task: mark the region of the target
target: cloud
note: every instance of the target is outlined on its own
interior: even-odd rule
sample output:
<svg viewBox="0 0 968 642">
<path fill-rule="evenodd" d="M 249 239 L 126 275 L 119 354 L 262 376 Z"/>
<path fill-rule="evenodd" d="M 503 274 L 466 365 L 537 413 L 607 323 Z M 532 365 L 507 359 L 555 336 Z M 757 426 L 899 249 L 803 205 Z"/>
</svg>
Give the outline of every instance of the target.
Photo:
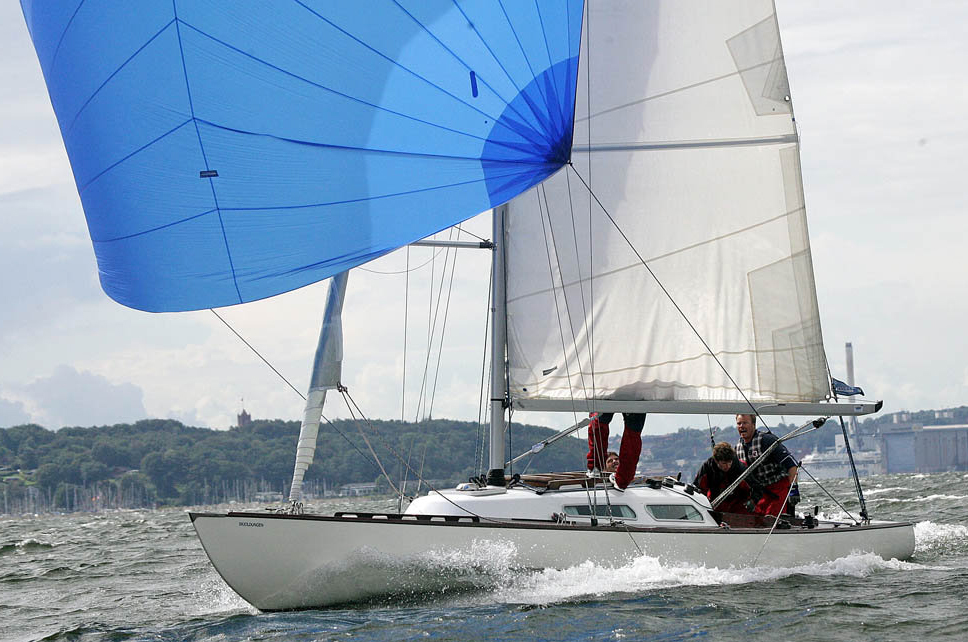
<svg viewBox="0 0 968 642">
<path fill-rule="evenodd" d="M 142 389 L 131 383 L 114 384 L 104 377 L 87 371 L 78 371 L 68 365 L 61 365 L 48 377 L 39 378 L 23 386 L 19 392 L 26 398 L 23 405 L 28 406 L 33 421 L 52 429 L 68 426 L 87 426 L 131 422 L 146 418 Z"/>
<path fill-rule="evenodd" d="M 0 395 L 0 427 L 6 427 L 25 424 L 30 422 L 30 417 L 26 411 L 22 402 L 4 398 Z"/>
</svg>

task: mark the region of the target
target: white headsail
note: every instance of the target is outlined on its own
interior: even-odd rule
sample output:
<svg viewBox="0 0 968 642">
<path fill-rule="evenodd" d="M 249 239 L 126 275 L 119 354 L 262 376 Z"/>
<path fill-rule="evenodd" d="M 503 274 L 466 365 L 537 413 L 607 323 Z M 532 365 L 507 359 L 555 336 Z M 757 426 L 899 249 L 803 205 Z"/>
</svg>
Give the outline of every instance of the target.
<svg viewBox="0 0 968 642">
<path fill-rule="evenodd" d="M 573 165 L 511 202 L 507 220 L 508 348 L 511 395 L 517 400 L 589 400 L 745 401 L 814 402 L 825 399 L 829 390 L 804 206 L 797 136 L 773 1 L 708 2 L 593 2 L 587 3 L 580 63 Z"/>
<path fill-rule="evenodd" d="M 348 272 L 343 272 L 332 277 L 324 313 L 324 318 L 316 351 L 303 419 L 298 440 L 294 470 L 289 499 L 293 502 L 301 501 L 303 476 L 313 460 L 320 421 L 327 390 L 336 388 L 340 382 L 343 351 L 341 315 L 348 276 Z"/>
</svg>

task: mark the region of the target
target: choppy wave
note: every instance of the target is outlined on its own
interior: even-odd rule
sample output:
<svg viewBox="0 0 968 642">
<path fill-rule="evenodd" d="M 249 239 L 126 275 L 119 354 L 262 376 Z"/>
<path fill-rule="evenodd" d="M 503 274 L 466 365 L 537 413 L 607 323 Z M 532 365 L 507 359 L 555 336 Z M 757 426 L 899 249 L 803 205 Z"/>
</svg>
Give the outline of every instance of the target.
<svg viewBox="0 0 968 642">
<path fill-rule="evenodd" d="M 395 561 L 373 552 L 348 561 L 336 581 L 351 587 L 360 584 L 362 600 L 336 607 L 292 613 L 261 614 L 239 598 L 212 569 L 182 511 L 164 510 L 106 516 L 74 515 L 3 519 L 0 549 L 0 585 L 6 586 L 0 640 L 82 640 L 86 642 L 131 639 L 218 641 L 316 639 L 384 640 L 525 639 L 708 639 L 738 641 L 756 639 L 893 639 L 898 636 L 962 642 L 968 623 L 963 607 L 968 598 L 964 577 L 968 564 L 968 478 L 961 473 L 925 476 L 887 475 L 870 492 L 876 518 L 915 522 L 916 556 L 910 561 L 885 560 L 873 554 L 855 554 L 830 562 L 783 568 L 725 568 L 666 564 L 646 556 L 615 568 L 586 563 L 562 570 L 513 571 L 513 548 L 482 543 L 470 555 L 447 551 Z M 850 521 L 834 502 L 809 485 L 804 493 L 806 505 L 818 505 L 825 517 Z M 852 483 L 832 483 L 829 490 L 852 514 L 858 511 Z M 392 508 L 355 502 L 346 509 L 382 511 Z M 889 502 L 894 493 L 905 501 Z"/>
<path fill-rule="evenodd" d="M 901 498 L 876 498 L 870 501 L 875 501 L 883 503 L 902 503 L 925 502 L 930 502 L 942 500 L 959 500 L 968 499 L 968 495 L 959 495 L 933 494 L 923 497 Z"/>
<path fill-rule="evenodd" d="M 589 562 L 564 570 L 547 569 L 517 578 L 509 585 L 495 593 L 502 602 L 525 604 L 544 604 L 624 593 L 635 594 L 663 589 L 692 586 L 735 585 L 774 581 L 795 575 L 812 576 L 839 576 L 866 577 L 879 571 L 918 570 L 926 567 L 919 564 L 896 560 L 886 560 L 872 553 L 850 555 L 830 562 L 808 564 L 785 568 L 762 567 L 746 568 L 722 568 L 693 565 L 664 565 L 657 558 L 641 557 L 620 568 L 602 567 Z"/>
<path fill-rule="evenodd" d="M 916 542 L 915 553 L 919 554 L 927 552 L 941 552 L 964 551 L 968 550 L 968 526 L 957 524 L 940 524 L 929 521 L 923 521 L 915 524 L 915 538 Z"/>
<path fill-rule="evenodd" d="M 883 488 L 876 488 L 864 491 L 865 495 L 869 496 L 888 492 L 903 491 L 910 490 L 903 487 L 885 487 Z"/>
<path fill-rule="evenodd" d="M 18 552 L 28 552 L 52 549 L 54 544 L 32 538 L 28 538 L 12 544 L 4 544 L 0 545 L 0 555 Z"/>
</svg>

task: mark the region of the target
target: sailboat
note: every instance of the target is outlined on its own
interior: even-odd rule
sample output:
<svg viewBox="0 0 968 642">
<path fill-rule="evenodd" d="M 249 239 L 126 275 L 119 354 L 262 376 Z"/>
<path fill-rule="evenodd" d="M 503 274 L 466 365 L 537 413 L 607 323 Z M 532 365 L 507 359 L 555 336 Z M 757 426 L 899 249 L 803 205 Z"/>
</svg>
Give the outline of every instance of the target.
<svg viewBox="0 0 968 642">
<path fill-rule="evenodd" d="M 914 553 L 913 525 L 863 519 L 827 521 L 809 515 L 746 522 L 714 510 L 714 503 L 676 478 L 642 479 L 621 491 L 596 472 L 508 477 L 504 435 L 512 411 L 722 414 L 829 417 L 873 414 L 882 403 L 836 400 L 824 352 L 805 212 L 798 140 L 774 2 L 541 0 L 533 3 L 396 1 L 372 3 L 228 3 L 176 0 L 155 3 L 22 1 L 86 214 L 104 291 L 121 304 L 157 313 L 236 305 L 332 278 L 298 445 L 289 508 L 275 512 L 191 513 L 193 525 L 215 569 L 236 592 L 260 610 L 306 608 L 360 599 L 393 588 L 389 569 L 457 556 L 469 560 L 496 546 L 507 552 L 513 568 L 561 568 L 583 563 L 621 565 L 642 554 L 670 562 L 717 566 L 822 562 L 860 551 L 902 559 Z M 341 313 L 350 269 L 493 208 L 491 285 L 491 402 L 488 471 L 478 480 L 416 498 L 403 513 L 311 515 L 301 503 L 302 476 L 311 462 L 326 392 L 341 387 Z"/>
</svg>

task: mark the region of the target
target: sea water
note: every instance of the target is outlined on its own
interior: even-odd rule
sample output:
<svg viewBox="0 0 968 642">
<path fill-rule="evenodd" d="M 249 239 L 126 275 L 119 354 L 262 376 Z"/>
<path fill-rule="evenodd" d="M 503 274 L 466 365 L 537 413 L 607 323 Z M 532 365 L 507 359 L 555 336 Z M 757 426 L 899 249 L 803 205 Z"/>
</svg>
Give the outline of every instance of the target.
<svg viewBox="0 0 968 642">
<path fill-rule="evenodd" d="M 916 553 L 911 561 L 886 560 L 871 554 L 852 555 L 832 562 L 785 568 L 709 568 L 692 565 L 665 565 L 653 558 L 641 556 L 622 568 L 604 568 L 588 563 L 562 570 L 514 571 L 508 567 L 512 551 L 500 545 L 487 546 L 472 559 L 440 557 L 418 568 L 401 568 L 390 593 L 364 603 L 301 612 L 261 613 L 244 602 L 220 579 L 207 560 L 184 510 L 130 511 L 93 514 L 16 516 L 0 519 L 0 640 L 486 640 L 750 640 L 968 640 L 968 474 L 874 476 L 863 480 L 872 517 L 916 522 Z M 826 516 L 843 517 L 843 508 L 855 513 L 857 504 L 851 480 L 823 481 L 841 508 L 810 483 L 803 486 L 804 505 L 819 505 Z M 320 511 L 350 510 L 393 511 L 395 501 L 362 500 L 320 503 Z"/>
</svg>

